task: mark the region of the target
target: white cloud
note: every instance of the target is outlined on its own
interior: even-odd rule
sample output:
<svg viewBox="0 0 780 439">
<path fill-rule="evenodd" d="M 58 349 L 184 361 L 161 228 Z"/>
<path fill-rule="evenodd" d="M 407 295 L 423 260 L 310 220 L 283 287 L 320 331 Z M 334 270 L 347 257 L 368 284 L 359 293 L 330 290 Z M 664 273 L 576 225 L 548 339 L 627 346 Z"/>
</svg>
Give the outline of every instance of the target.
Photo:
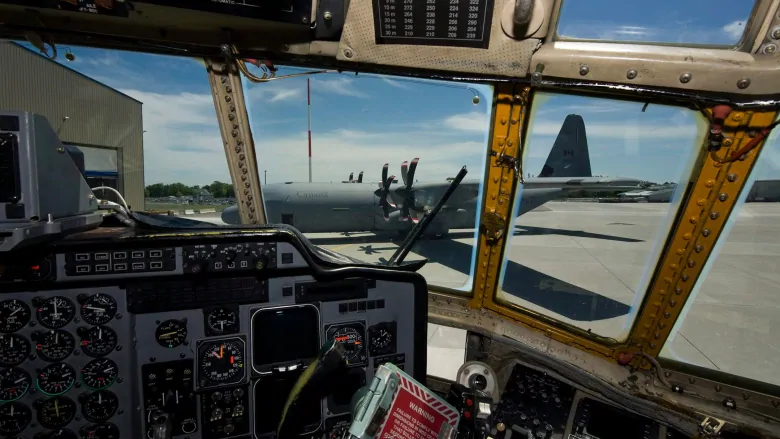
<svg viewBox="0 0 780 439">
<path fill-rule="evenodd" d="M 602 139 L 654 139 L 658 140 L 665 139 L 669 140 L 686 139 L 696 135 L 697 129 L 695 125 L 688 125 L 672 126 L 668 124 L 649 123 L 645 124 L 617 123 L 606 123 L 594 122 L 592 123 L 586 123 L 586 131 L 588 140 L 601 138 Z M 557 136 L 561 128 L 561 123 L 553 122 L 537 122 L 532 125 L 531 136 Z"/>
<path fill-rule="evenodd" d="M 311 88 L 313 92 L 323 92 L 360 98 L 368 98 L 367 94 L 360 90 L 358 88 L 354 80 L 350 78 L 339 77 L 337 78 L 328 78 L 330 79 L 314 78 L 311 79 Z"/>
<path fill-rule="evenodd" d="M 251 84 L 245 90 L 247 98 L 261 104 L 265 103 L 288 102 L 298 100 L 305 103 L 305 98 L 304 94 L 305 90 L 300 87 L 294 88 L 295 83 L 288 81 L 275 81 L 271 82 L 258 84 Z"/>
<path fill-rule="evenodd" d="M 722 27 L 722 31 L 728 35 L 734 42 L 738 41 L 742 36 L 744 32 L 746 23 L 744 20 L 738 20 L 730 23 Z"/>
<path fill-rule="evenodd" d="M 484 133 L 487 129 L 487 117 L 485 113 L 475 112 L 470 112 L 472 113 L 458 114 L 447 117 L 443 122 L 445 126 L 451 129 L 474 132 Z"/>
<path fill-rule="evenodd" d="M 410 89 L 410 87 L 406 84 L 401 81 L 395 80 L 385 77 L 381 77 L 382 81 L 391 86 L 401 89 Z"/>
</svg>

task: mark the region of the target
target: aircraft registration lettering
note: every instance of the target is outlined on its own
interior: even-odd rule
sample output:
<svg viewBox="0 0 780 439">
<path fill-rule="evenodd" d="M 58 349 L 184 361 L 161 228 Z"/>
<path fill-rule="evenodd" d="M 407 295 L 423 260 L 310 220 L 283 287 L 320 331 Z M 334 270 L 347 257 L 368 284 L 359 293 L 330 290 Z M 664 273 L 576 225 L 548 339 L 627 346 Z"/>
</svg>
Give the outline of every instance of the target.
<svg viewBox="0 0 780 439">
<path fill-rule="evenodd" d="M 310 198 L 308 199 L 317 198 L 324 198 L 328 196 L 328 192 L 298 192 L 297 194 L 299 198 Z"/>
</svg>

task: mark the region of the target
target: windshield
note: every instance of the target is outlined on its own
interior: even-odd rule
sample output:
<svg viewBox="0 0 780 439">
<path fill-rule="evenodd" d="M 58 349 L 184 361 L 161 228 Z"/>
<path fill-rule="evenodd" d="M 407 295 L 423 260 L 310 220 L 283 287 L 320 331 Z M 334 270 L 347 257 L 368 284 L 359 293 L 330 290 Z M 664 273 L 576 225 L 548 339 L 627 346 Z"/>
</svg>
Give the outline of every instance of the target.
<svg viewBox="0 0 780 439">
<path fill-rule="evenodd" d="M 471 291 L 477 218 L 484 170 L 492 89 L 486 86 L 331 73 L 256 84 L 243 81 L 256 148 L 266 210 L 269 222 L 291 224 L 305 234 L 312 243 L 368 262 L 384 263 L 390 258 L 417 221 L 438 202 L 459 170 L 465 165 L 469 173 L 424 235 L 414 246 L 406 260 L 429 259 L 429 263 L 420 271 L 431 285 Z M 281 68 L 277 75 L 301 72 L 297 69 Z"/>
<path fill-rule="evenodd" d="M 775 231 L 780 215 L 780 143 L 775 130 L 761 152 L 753 171 L 695 287 L 660 354 L 663 358 L 780 386 L 777 366 L 780 361 L 780 345 L 777 338 L 780 333 L 780 307 L 777 300 L 778 268 L 780 264 L 780 237 Z"/>
<path fill-rule="evenodd" d="M 334 73 L 255 84 L 245 82 L 244 90 L 258 157 L 258 167 L 269 223 L 289 223 L 305 234 L 313 244 L 371 263 L 382 263 L 391 257 L 413 225 L 440 200 L 453 178 L 464 165 L 469 170 L 465 179 L 405 260 L 427 259 L 431 261 L 420 271 L 431 285 L 466 291 L 471 291 L 476 227 L 485 162 L 492 95 L 490 86 Z M 238 224 L 236 202 L 204 64 L 193 59 L 71 47 L 76 61 L 58 59 L 64 76 L 61 83 L 52 84 L 53 92 L 65 90 L 61 84 L 77 84 L 66 89 L 71 108 L 61 108 L 49 117 L 65 143 L 76 146 L 85 153 L 87 175 L 93 187 L 103 185 L 118 188 L 134 209 L 163 213 L 216 224 Z M 49 65 L 50 61 L 32 52 L 27 44 L 13 45 L 13 49 Z M 103 133 L 102 137 L 85 139 L 83 132 Z M 281 67 L 277 75 L 302 71 Z M 106 106 L 104 94 L 118 102 Z M 380 187 L 385 164 L 387 181 Z"/>
<path fill-rule="evenodd" d="M 498 299 L 509 305 L 540 313 L 602 337 L 623 341 L 627 336 L 678 208 L 681 194 L 692 168 L 704 122 L 698 113 L 686 109 L 610 99 L 546 93 L 537 93 L 532 104 L 532 116 L 525 148 L 523 169 L 525 182 L 518 191 L 514 206 L 515 216 L 513 236 L 506 251 Z"/>
<path fill-rule="evenodd" d="M 736 46 L 741 42 L 746 26 L 755 3 L 751 1 L 739 1 L 687 0 L 688 1 L 662 0 L 650 3 L 640 0 L 591 0 L 587 1 L 565 0 L 562 5 L 557 30 L 559 39 L 597 40 L 615 42 L 640 42 L 685 45 Z"/>
</svg>

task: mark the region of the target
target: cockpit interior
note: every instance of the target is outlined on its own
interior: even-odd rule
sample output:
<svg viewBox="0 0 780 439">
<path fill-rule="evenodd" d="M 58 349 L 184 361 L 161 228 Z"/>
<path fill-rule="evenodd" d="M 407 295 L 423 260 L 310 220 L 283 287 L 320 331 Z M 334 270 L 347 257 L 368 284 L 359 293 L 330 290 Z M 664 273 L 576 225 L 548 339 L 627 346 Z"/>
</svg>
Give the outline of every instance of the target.
<svg viewBox="0 0 780 439">
<path fill-rule="evenodd" d="M 0 0 L 0 438 L 31 439 L 643 439 L 780 437 L 780 320 L 777 291 L 780 256 L 780 146 L 775 128 L 780 122 L 780 0 L 648 2 L 609 0 Z"/>
</svg>

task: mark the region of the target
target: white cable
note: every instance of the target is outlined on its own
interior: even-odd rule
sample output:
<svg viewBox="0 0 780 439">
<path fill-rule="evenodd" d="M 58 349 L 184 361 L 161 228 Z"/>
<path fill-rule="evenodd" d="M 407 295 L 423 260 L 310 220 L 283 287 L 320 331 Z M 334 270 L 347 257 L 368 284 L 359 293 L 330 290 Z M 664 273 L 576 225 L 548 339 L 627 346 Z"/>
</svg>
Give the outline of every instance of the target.
<svg viewBox="0 0 780 439">
<path fill-rule="evenodd" d="M 93 191 L 98 189 L 111 191 L 115 194 L 121 202 L 124 208 L 125 208 L 129 213 L 130 209 L 127 203 L 121 194 L 115 189 L 111 187 L 103 186 L 98 186 L 100 187 L 96 187 L 92 188 Z"/>
</svg>

